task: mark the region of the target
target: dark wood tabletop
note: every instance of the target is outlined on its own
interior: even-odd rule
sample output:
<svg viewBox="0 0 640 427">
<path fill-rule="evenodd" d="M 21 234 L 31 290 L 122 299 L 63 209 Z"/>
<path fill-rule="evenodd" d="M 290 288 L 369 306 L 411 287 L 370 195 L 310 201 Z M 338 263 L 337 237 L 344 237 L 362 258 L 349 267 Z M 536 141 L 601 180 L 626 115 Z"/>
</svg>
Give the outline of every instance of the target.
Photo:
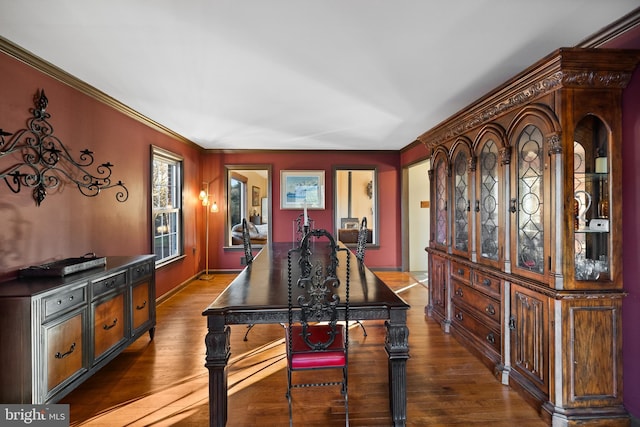
<svg viewBox="0 0 640 427">
<path fill-rule="evenodd" d="M 287 295 L 288 269 L 287 254 L 289 250 L 295 247 L 293 243 L 287 242 L 276 242 L 264 246 L 251 265 L 245 268 L 233 281 L 206 309 L 203 314 L 208 315 L 247 310 L 272 310 L 287 309 Z M 396 294 L 369 269 L 360 265 L 352 253 L 350 259 L 350 305 L 353 310 L 372 308 L 408 309 L 409 305 Z M 346 282 L 346 253 L 342 250 L 339 254 L 339 263 L 338 276 L 342 284 Z M 292 280 L 294 284 L 298 279 L 297 254 L 292 260 Z M 344 301 L 345 286 L 340 286 L 341 300 Z M 319 244 L 315 251 L 325 250 L 324 245 Z"/>
<path fill-rule="evenodd" d="M 202 313 L 207 319 L 208 332 L 205 339 L 206 349 L 206 366 L 209 371 L 209 394 L 210 426 L 225 427 L 227 420 L 227 365 L 231 352 L 230 325 L 284 323 L 288 322 L 288 282 L 296 283 L 298 279 L 298 254 L 293 254 L 290 280 L 288 270 L 288 255 L 290 250 L 296 248 L 296 243 L 276 242 L 264 245 L 256 257 Z M 341 284 L 339 288 L 341 304 L 346 305 L 345 293 L 348 273 L 349 277 L 349 320 L 385 320 L 386 334 L 384 346 L 388 355 L 389 377 L 389 393 L 392 424 L 397 427 L 406 426 L 406 362 L 409 357 L 408 337 L 409 331 L 405 323 L 409 305 L 364 265 L 360 263 L 354 255 L 347 251 L 339 251 L 339 263 L 337 274 Z M 314 254 L 329 250 L 318 242 L 313 248 Z M 292 294 L 294 301 L 297 296 L 296 291 Z"/>
</svg>

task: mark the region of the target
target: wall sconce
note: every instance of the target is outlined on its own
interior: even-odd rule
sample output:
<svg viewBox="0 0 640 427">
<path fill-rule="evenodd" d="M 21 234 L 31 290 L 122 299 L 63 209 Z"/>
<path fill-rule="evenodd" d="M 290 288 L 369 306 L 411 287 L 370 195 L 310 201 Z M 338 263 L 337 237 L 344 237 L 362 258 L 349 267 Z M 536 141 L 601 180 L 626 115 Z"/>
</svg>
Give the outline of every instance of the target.
<svg viewBox="0 0 640 427">
<path fill-rule="evenodd" d="M 208 182 L 203 182 L 202 189 L 199 194 L 199 198 L 201 201 L 203 207 L 205 207 L 205 231 L 206 235 L 205 240 L 205 274 L 200 276 L 200 280 L 210 280 L 214 276 L 209 274 L 209 212 L 218 212 L 218 206 L 215 200 L 212 201 L 209 191 L 210 184 L 214 181 L 210 181 Z"/>
</svg>

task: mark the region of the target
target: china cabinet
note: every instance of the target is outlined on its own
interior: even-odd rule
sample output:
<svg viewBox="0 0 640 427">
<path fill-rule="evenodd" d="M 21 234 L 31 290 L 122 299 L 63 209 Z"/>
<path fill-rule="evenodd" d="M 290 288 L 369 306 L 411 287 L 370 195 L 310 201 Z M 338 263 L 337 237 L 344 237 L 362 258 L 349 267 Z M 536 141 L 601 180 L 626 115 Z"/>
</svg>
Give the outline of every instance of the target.
<svg viewBox="0 0 640 427">
<path fill-rule="evenodd" d="M 155 329 L 155 256 L 151 255 L 106 257 L 106 265 L 61 277 L 28 277 L 0 283 L 0 308 L 4 325 L 0 330 L 0 338 L 5 350 L 0 357 L 3 368 L 0 372 L 0 401 L 4 403 L 31 403 L 36 404 L 55 403 L 119 354 L 128 346 L 148 331 L 152 340 Z"/>
<path fill-rule="evenodd" d="M 429 172 L 432 198 L 431 233 L 428 250 L 430 292 L 427 312 L 491 367 L 501 381 L 519 390 L 552 425 L 627 425 L 629 421 L 622 403 L 621 308 L 623 296 L 621 245 L 622 241 L 621 104 L 622 93 L 640 59 L 640 51 L 564 48 L 554 52 L 418 138 L 430 149 L 432 168 Z"/>
</svg>

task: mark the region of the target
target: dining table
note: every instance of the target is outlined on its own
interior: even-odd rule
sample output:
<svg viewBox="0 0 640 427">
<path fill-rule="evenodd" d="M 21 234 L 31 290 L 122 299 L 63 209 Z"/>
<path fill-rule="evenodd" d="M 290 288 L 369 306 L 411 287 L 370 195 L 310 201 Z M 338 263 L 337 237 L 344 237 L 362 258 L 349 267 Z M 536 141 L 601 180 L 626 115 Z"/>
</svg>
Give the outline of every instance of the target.
<svg viewBox="0 0 640 427">
<path fill-rule="evenodd" d="M 202 313 L 206 318 L 208 330 L 205 339 L 206 350 L 205 365 L 209 373 L 209 426 L 223 427 L 227 422 L 227 387 L 228 363 L 231 353 L 230 325 L 285 324 L 289 321 L 288 290 L 288 281 L 296 282 L 299 275 L 297 265 L 289 259 L 289 251 L 297 247 L 297 242 L 272 242 L 263 245 L 251 263 L 245 267 L 227 287 Z M 384 320 L 386 332 L 384 346 L 388 359 L 388 382 L 391 423 L 395 426 L 406 426 L 406 363 L 409 357 L 407 313 L 410 306 L 366 266 L 349 251 L 339 251 L 339 263 L 337 275 L 341 282 L 340 293 L 347 288 L 341 285 L 349 280 L 348 321 Z M 341 298 L 340 312 L 343 320 L 346 309 L 346 300 Z M 326 246 L 319 244 L 314 250 L 326 250 Z"/>
</svg>

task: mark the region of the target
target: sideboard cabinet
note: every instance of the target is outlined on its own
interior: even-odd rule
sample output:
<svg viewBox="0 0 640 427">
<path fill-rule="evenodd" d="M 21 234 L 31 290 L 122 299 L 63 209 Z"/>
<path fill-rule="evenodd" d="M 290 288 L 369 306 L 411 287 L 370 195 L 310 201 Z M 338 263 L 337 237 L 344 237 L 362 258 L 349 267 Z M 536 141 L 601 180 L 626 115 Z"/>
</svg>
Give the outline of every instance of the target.
<svg viewBox="0 0 640 427">
<path fill-rule="evenodd" d="M 0 356 L 0 403 L 30 403 L 34 404 L 55 403 L 115 357 L 130 344 L 148 331 L 152 340 L 155 329 L 155 255 L 128 256 L 106 258 L 106 265 L 66 276 L 54 278 L 26 278 L 0 283 L 0 310 L 2 314 L 1 341 L 4 350 Z"/>
<path fill-rule="evenodd" d="M 622 377 L 621 306 L 624 295 L 622 277 L 622 241 L 621 96 L 640 58 L 639 51 L 568 48 L 553 52 L 485 96 L 418 138 L 431 150 L 431 234 L 427 250 L 429 258 L 429 301 L 426 312 L 483 359 L 503 383 L 513 385 L 554 425 L 626 425 L 629 421 L 622 404 Z"/>
</svg>

